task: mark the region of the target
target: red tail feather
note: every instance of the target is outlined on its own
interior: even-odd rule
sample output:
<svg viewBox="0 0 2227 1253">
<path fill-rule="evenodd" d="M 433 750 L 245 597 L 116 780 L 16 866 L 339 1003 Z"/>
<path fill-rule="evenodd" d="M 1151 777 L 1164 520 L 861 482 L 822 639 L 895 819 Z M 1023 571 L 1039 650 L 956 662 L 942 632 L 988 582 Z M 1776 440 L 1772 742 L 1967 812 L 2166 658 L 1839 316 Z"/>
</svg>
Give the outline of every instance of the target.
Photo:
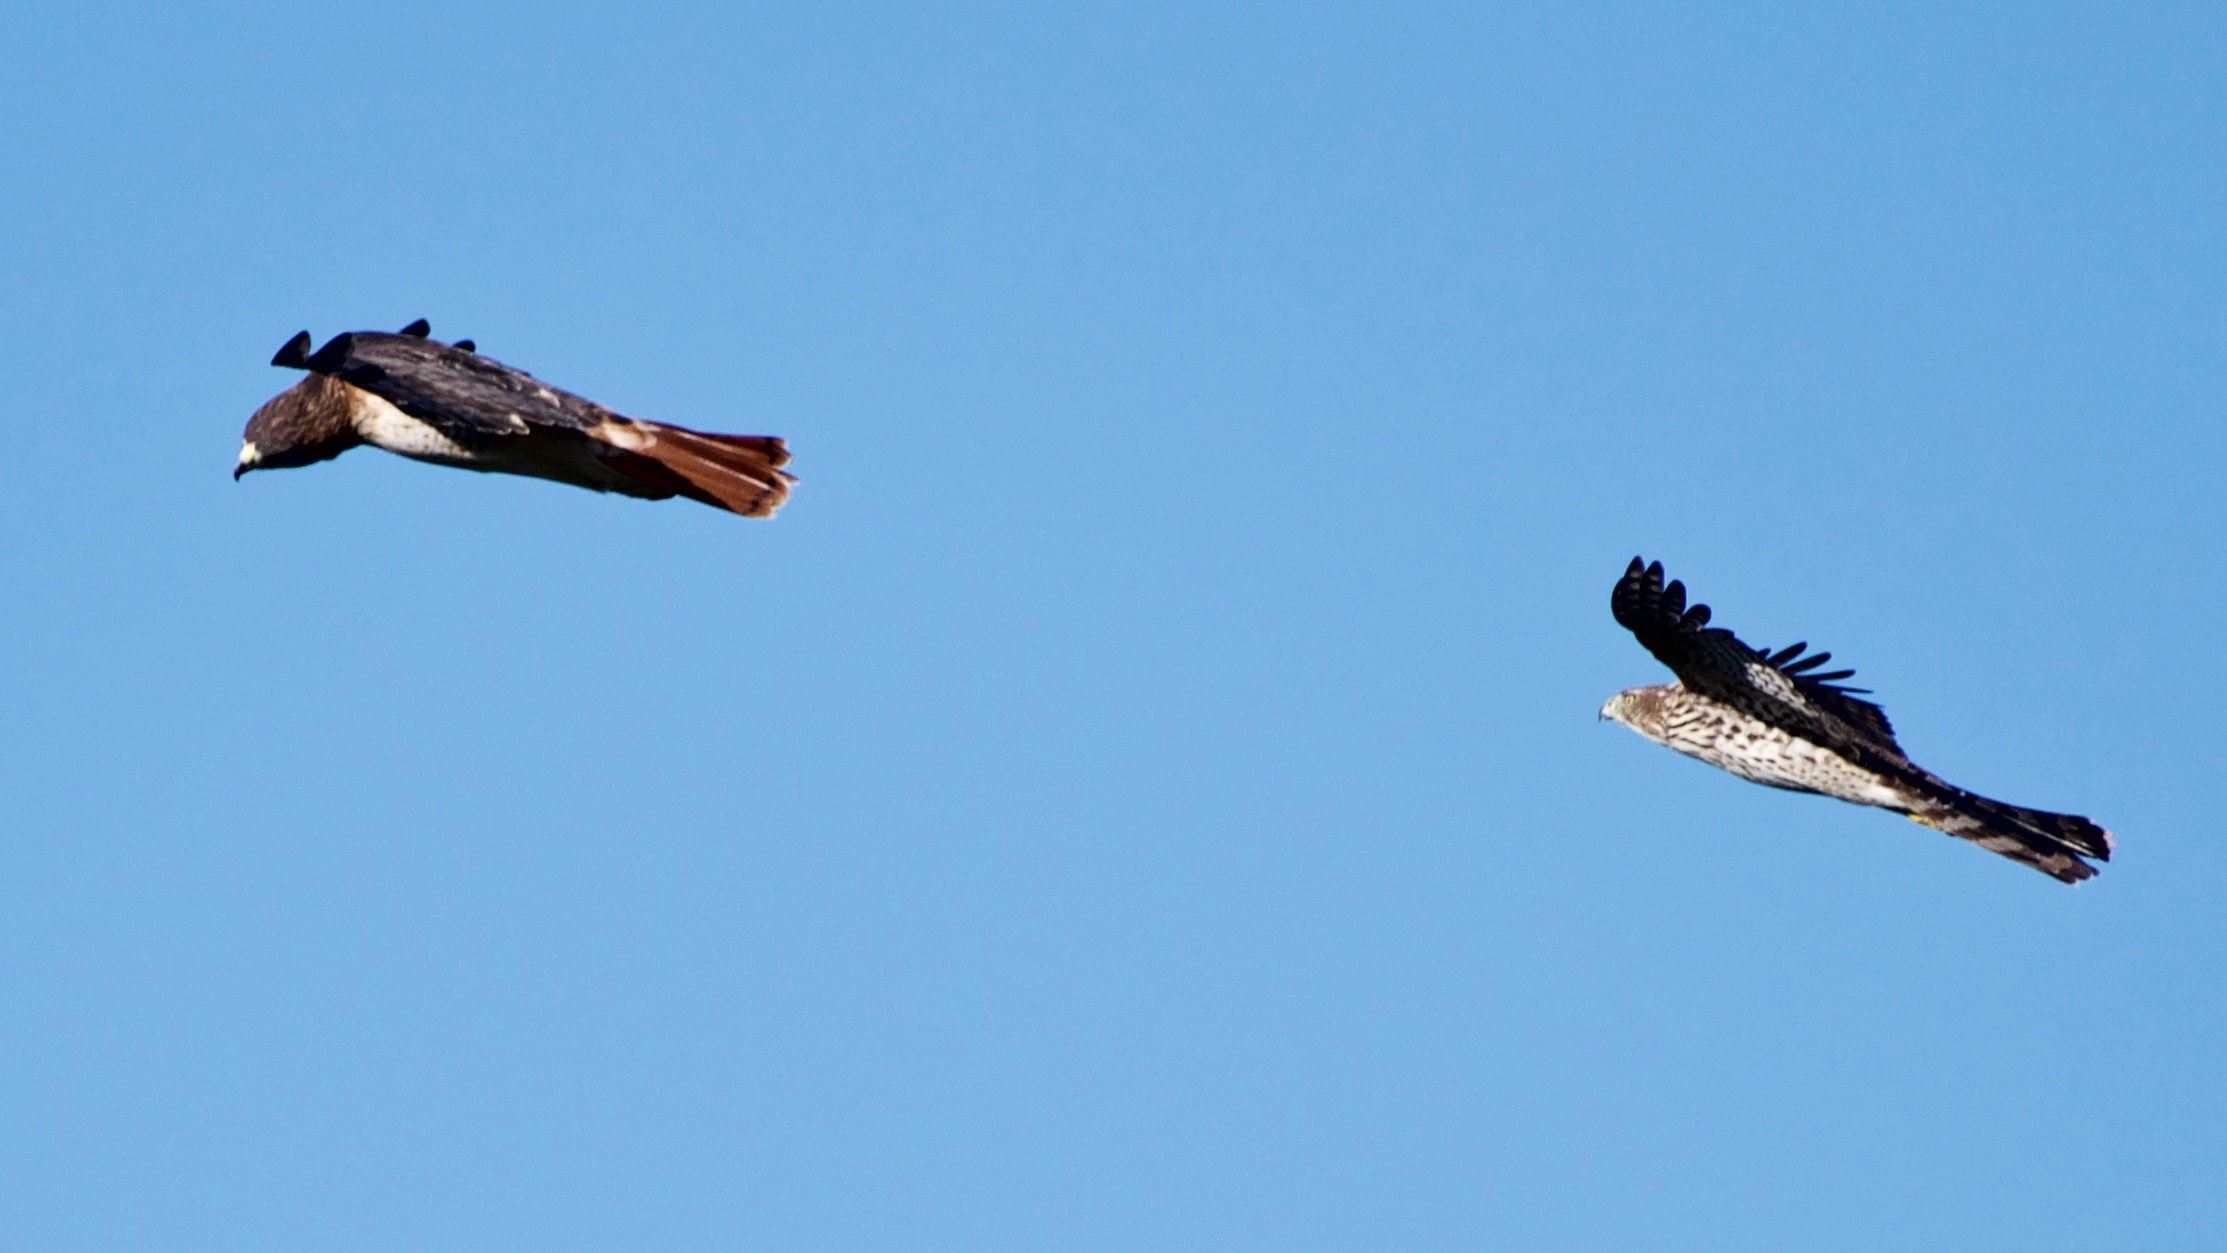
<svg viewBox="0 0 2227 1253">
<path fill-rule="evenodd" d="M 783 441 L 779 437 L 714 434 L 638 420 L 605 434 L 614 451 L 604 457 L 607 464 L 647 483 L 746 517 L 771 517 L 787 499 L 794 479 L 780 468 L 790 460 Z"/>
</svg>

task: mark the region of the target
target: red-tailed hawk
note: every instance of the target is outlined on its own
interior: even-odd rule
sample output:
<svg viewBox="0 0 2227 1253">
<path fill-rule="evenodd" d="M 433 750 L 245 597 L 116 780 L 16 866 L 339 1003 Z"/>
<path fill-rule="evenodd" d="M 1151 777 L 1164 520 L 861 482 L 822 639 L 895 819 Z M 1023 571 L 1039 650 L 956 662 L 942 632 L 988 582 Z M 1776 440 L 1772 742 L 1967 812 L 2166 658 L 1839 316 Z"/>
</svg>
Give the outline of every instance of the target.
<svg viewBox="0 0 2227 1253">
<path fill-rule="evenodd" d="M 2114 848 L 2111 834 L 2086 818 L 2019 808 L 1965 792 L 1908 761 L 1881 710 L 1836 683 L 1854 671 L 1814 672 L 1831 654 L 1802 657 L 1804 642 L 1770 653 L 1747 646 L 1727 630 L 1707 627 L 1711 613 L 1705 604 L 1688 607 L 1682 582 L 1664 584 L 1662 567 L 1635 558 L 1611 595 L 1613 617 L 1677 674 L 1680 683 L 1623 690 L 1599 714 L 1660 744 L 1757 783 L 1891 810 L 2072 884 L 2097 873 L 2083 858 L 2107 861 Z"/>
<path fill-rule="evenodd" d="M 748 517 L 771 517 L 788 496 L 793 478 L 780 468 L 790 459 L 781 438 L 704 433 L 626 417 L 479 354 L 470 340 L 445 345 L 429 339 L 429 325 L 421 319 L 397 334 L 362 332 L 342 333 L 311 354 L 309 332 L 300 332 L 277 353 L 272 365 L 311 371 L 306 379 L 266 403 L 250 418 L 234 474 L 308 465 L 365 443 L 417 460 L 481 471 L 524 475 L 652 500 L 683 496 Z"/>
</svg>

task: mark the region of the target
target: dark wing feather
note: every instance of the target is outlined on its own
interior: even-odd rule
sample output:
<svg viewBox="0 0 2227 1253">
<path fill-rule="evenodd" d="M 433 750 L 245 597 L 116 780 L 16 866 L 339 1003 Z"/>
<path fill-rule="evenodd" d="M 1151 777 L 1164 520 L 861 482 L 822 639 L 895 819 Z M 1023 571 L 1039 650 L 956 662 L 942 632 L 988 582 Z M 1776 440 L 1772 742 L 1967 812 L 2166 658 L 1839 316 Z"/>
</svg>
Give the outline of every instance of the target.
<svg viewBox="0 0 2227 1253">
<path fill-rule="evenodd" d="M 307 362 L 312 342 L 309 332 L 303 329 L 290 339 L 272 358 L 271 365 L 284 368 L 307 369 Z"/>
<path fill-rule="evenodd" d="M 1806 673 L 1830 658 L 1829 652 L 1798 660 L 1807 644 L 1797 644 L 1772 654 L 1749 646 L 1725 629 L 1708 627 L 1710 613 L 1706 604 L 1687 607 L 1685 587 L 1678 581 L 1664 582 L 1662 566 L 1635 557 L 1612 593 L 1612 614 L 1655 656 L 1671 669 L 1687 688 L 1736 707 L 1786 731 L 1840 748 L 1853 742 L 1907 765 L 1883 710 L 1833 682 L 1854 675 L 1852 669 L 1820 675 Z M 1785 682 L 1777 682 L 1759 671 L 1775 671 Z"/>
<path fill-rule="evenodd" d="M 618 416 L 598 404 L 548 385 L 521 371 L 469 350 L 413 335 L 354 331 L 336 337 L 306 359 L 305 368 L 340 379 L 376 395 L 466 444 L 527 433 L 534 426 L 586 431 Z"/>
</svg>

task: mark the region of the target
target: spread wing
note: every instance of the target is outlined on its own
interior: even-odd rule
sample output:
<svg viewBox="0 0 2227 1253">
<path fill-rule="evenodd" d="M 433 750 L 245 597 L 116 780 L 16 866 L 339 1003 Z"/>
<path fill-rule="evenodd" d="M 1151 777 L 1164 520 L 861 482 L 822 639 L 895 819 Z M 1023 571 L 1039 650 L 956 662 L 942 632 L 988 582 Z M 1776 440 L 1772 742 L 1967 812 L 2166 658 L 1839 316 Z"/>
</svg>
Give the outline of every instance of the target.
<svg viewBox="0 0 2227 1253">
<path fill-rule="evenodd" d="M 477 354 L 470 340 L 451 345 L 428 339 L 425 324 L 419 321 L 400 334 L 353 332 L 340 334 L 310 355 L 305 334 L 289 344 L 273 364 L 292 365 L 337 378 L 374 394 L 468 446 L 486 443 L 491 438 L 526 434 L 535 427 L 588 431 L 618 416 L 598 404 L 545 384 L 523 371 Z"/>
<path fill-rule="evenodd" d="M 1909 765 L 1882 710 L 1837 682 L 1853 675 L 1852 669 L 1816 673 L 1831 656 L 1824 651 L 1804 657 L 1805 642 L 1772 652 L 1750 647 L 1727 630 L 1708 626 L 1712 614 L 1705 604 L 1688 605 L 1681 581 L 1664 582 L 1662 565 L 1635 558 L 1612 592 L 1612 614 L 1654 655 L 1671 669 L 1687 688 L 1734 707 L 1780 729 L 1838 749 L 1859 748 L 1884 755 L 1897 765 Z"/>
</svg>

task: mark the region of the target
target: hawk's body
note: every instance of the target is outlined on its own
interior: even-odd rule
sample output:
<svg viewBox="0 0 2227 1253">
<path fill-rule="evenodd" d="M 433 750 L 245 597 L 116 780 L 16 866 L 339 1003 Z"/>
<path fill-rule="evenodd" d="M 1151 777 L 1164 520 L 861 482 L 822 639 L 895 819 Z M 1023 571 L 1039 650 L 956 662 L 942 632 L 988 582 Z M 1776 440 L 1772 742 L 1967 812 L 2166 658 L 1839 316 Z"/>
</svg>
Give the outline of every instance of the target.
<svg viewBox="0 0 2227 1253">
<path fill-rule="evenodd" d="M 1812 673 L 1830 653 L 1801 658 L 1803 643 L 1770 655 L 1749 647 L 1726 630 L 1706 627 L 1711 615 L 1706 605 L 1687 607 L 1682 583 L 1663 584 L 1661 564 L 1644 565 L 1636 558 L 1611 596 L 1614 617 L 1681 678 L 1678 684 L 1630 689 L 1615 696 L 1600 713 L 1663 745 L 1760 784 L 1889 809 L 2071 883 L 2096 873 L 2084 859 L 2109 860 L 2111 834 L 2087 819 L 2011 806 L 1966 792 L 1908 761 L 1882 710 L 1835 683 L 1854 672 Z"/>
<path fill-rule="evenodd" d="M 1861 804 L 1892 806 L 1901 799 L 1888 776 L 1866 769 L 1820 745 L 1676 685 L 1635 689 L 1626 694 L 1653 706 L 1643 712 L 1634 710 L 1630 721 L 1644 721 L 1650 729 L 1641 732 L 1657 742 L 1749 780 L 1776 788 L 1821 794 Z"/>
<path fill-rule="evenodd" d="M 288 343 L 272 363 L 310 370 L 310 376 L 263 406 L 249 421 L 237 471 L 307 465 L 364 443 L 417 460 L 487 472 L 518 474 L 651 500 L 681 495 L 746 516 L 771 516 L 789 494 L 788 455 L 780 438 L 710 434 L 626 417 L 479 354 L 468 340 L 451 346 L 430 340 L 421 321 L 397 335 L 361 331 L 340 335 L 310 355 L 306 331 Z"/>
</svg>

